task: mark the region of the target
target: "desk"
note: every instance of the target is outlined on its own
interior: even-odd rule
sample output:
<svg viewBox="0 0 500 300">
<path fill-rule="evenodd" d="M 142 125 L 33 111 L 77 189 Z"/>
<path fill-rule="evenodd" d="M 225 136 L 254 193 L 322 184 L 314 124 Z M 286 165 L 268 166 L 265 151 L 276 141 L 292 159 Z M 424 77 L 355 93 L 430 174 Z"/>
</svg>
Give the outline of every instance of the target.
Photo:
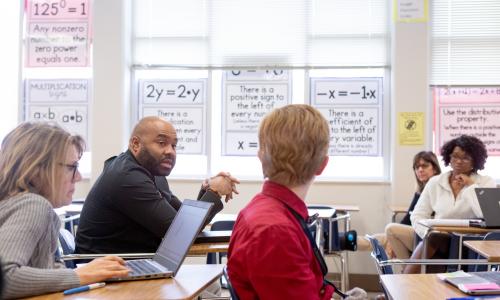
<svg viewBox="0 0 500 300">
<path fill-rule="evenodd" d="M 500 241 L 494 240 L 486 240 L 488 241 L 480 240 L 475 241 L 464 241 L 464 245 L 486 258 L 491 262 L 500 262 Z"/>
<path fill-rule="evenodd" d="M 223 265 L 183 265 L 180 269 L 175 278 L 133 281 L 112 283 L 107 284 L 104 288 L 97 289 L 64 297 L 62 292 L 55 293 L 29 298 L 33 300 L 74 299 L 192 299 L 199 295 L 202 291 L 219 278 L 222 274 Z"/>
<path fill-rule="evenodd" d="M 467 295 L 451 285 L 442 281 L 434 274 L 391 274 L 389 275 L 381 275 L 381 282 L 390 299 L 399 300 L 443 299 L 446 299 L 452 297 L 466 297 Z"/>
<path fill-rule="evenodd" d="M 193 244 L 190 249 L 188 253 L 188 255 L 205 255 L 208 253 L 228 252 L 229 244 L 230 243 L 226 243 L 222 242 L 223 243 L 205 243 Z"/>
<path fill-rule="evenodd" d="M 408 210 L 408 205 L 398 205 L 392 204 L 388 206 L 392 213 L 391 220 L 391 222 L 395 223 L 396 222 L 396 218 L 398 214 L 405 214 Z"/>
<path fill-rule="evenodd" d="M 423 253 L 427 253 L 427 237 L 431 234 L 436 232 L 447 233 L 452 233 L 458 235 L 459 239 L 458 259 L 462 258 L 462 247 L 461 247 L 463 239 L 463 235 L 468 234 L 485 234 L 492 231 L 498 231 L 498 229 L 490 229 L 473 227 L 465 226 L 443 226 L 435 225 L 433 226 L 427 226 L 427 230 L 423 238 Z M 425 273 L 426 267 L 425 265 L 422 265 L 422 272 Z M 424 224 L 420 223 L 421 225 L 425 226 Z M 457 267 L 460 268 L 460 266 Z"/>
</svg>

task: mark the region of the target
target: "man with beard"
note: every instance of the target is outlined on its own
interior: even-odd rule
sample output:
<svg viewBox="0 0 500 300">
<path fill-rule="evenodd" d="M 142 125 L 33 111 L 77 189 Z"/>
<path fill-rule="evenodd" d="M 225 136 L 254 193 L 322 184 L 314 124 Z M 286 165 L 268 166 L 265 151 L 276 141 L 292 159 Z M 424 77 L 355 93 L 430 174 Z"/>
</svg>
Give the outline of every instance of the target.
<svg viewBox="0 0 500 300">
<path fill-rule="evenodd" d="M 175 128 L 168 122 L 157 117 L 145 117 L 139 121 L 133 130 L 127 151 L 106 160 L 104 169 L 87 196 L 81 215 L 76 238 L 76 253 L 90 254 L 101 253 L 122 253 L 155 252 L 181 205 L 181 201 L 170 191 L 168 183 L 165 177 L 169 175 L 175 165 L 177 138 Z M 225 196 L 226 203 L 232 196 L 232 192 L 237 193 L 235 186 L 239 181 L 227 173 L 221 172 L 216 176 L 204 182 L 198 196 L 198 200 L 214 203 L 207 222 L 211 220 L 215 214 L 224 208 L 220 196 Z"/>
</svg>

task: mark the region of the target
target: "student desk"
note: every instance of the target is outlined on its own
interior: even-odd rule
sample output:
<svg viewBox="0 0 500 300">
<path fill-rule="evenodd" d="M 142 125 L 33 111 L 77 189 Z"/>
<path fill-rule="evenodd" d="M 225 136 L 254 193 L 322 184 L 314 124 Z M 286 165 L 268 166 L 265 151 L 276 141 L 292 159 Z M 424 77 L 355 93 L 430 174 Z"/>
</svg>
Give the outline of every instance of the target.
<svg viewBox="0 0 500 300">
<path fill-rule="evenodd" d="M 402 214 L 406 214 L 406 213 L 408 210 L 409 205 L 401 205 L 391 204 L 390 206 L 389 204 L 389 209 L 390 209 L 392 213 L 391 217 L 391 221 L 392 223 L 396 223 L 396 219 L 397 215 Z"/>
<path fill-rule="evenodd" d="M 466 226 L 446 226 L 435 225 L 431 226 L 427 226 L 427 230 L 423 238 L 423 245 L 424 253 L 428 252 L 427 251 L 427 238 L 433 233 L 449 233 L 456 234 L 459 238 L 459 244 L 462 245 L 463 240 L 463 236 L 469 234 L 481 234 L 483 235 L 489 232 L 493 231 L 497 231 L 499 229 L 489 229 L 481 228 Z M 460 246 L 458 253 L 458 258 L 462 258 L 462 250 L 461 246 Z M 425 273 L 426 267 L 425 265 L 422 265 L 422 273 Z M 421 225 L 426 226 L 422 222 Z"/>
<path fill-rule="evenodd" d="M 453 297 L 464 297 L 468 296 L 453 286 L 441 280 L 434 274 L 391 274 L 389 275 L 381 275 L 381 282 L 390 299 L 399 300 L 411 300 L 434 299 L 445 299 Z"/>
<path fill-rule="evenodd" d="M 188 253 L 188 255 L 205 255 L 208 253 L 228 252 L 229 244 L 228 242 L 222 242 L 220 243 L 203 243 L 193 244 L 190 249 Z"/>
<path fill-rule="evenodd" d="M 61 292 L 49 294 L 28 298 L 33 300 L 82 299 L 193 299 L 198 296 L 201 292 L 218 279 L 222 274 L 223 265 L 182 265 L 175 278 L 131 281 L 110 283 L 104 287 L 89 291 L 66 296 Z"/>
<path fill-rule="evenodd" d="M 466 246 L 482 256 L 486 258 L 491 262 L 500 262 L 500 241 L 494 240 L 478 240 L 472 241 L 465 241 L 464 244 Z"/>
</svg>

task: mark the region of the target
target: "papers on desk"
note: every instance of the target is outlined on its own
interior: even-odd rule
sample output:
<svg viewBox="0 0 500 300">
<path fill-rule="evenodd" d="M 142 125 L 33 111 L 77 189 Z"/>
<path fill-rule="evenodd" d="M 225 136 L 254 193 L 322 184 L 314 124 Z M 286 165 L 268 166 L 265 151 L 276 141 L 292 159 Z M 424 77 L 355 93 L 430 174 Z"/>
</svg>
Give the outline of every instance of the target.
<svg viewBox="0 0 500 300">
<path fill-rule="evenodd" d="M 469 227 L 470 225 L 471 220 L 469 219 L 426 219 L 418 221 L 420 222 L 418 223 L 427 227 L 439 226 L 454 227 Z"/>
<path fill-rule="evenodd" d="M 494 294 L 500 294 L 500 286 L 496 283 L 489 280 L 487 274 L 492 272 L 467 273 L 461 270 L 456 272 L 437 274 L 438 278 L 455 286 L 463 292 L 467 294 L 473 295 Z"/>
</svg>

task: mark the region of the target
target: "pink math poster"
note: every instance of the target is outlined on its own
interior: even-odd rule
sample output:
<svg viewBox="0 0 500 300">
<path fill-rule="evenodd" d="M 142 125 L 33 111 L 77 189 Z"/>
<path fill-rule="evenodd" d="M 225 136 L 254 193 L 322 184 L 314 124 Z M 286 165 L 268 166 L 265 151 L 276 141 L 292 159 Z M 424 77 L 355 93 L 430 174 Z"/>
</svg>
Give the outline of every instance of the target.
<svg viewBox="0 0 500 300">
<path fill-rule="evenodd" d="M 489 156 L 500 156 L 500 87 L 454 87 L 450 88 L 436 87 L 433 91 L 434 104 L 435 108 L 434 112 L 435 124 L 436 151 L 438 151 L 445 142 L 463 134 L 472 135 L 482 140 L 486 145 Z"/>
<path fill-rule="evenodd" d="M 91 0 L 26 0 L 25 5 L 25 9 L 27 18 L 26 27 L 26 63 L 27 67 L 82 67 L 89 66 L 90 62 L 89 55 L 91 31 L 91 25 L 90 9 Z"/>
</svg>

